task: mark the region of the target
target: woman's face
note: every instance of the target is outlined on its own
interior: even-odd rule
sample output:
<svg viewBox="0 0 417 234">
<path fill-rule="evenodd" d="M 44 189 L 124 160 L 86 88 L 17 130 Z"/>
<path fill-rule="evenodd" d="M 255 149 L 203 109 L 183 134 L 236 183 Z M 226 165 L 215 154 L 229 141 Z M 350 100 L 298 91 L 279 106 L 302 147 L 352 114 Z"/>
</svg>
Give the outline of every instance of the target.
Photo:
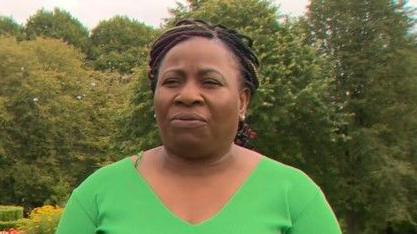
<svg viewBox="0 0 417 234">
<path fill-rule="evenodd" d="M 242 87 L 239 66 L 229 49 L 219 40 L 196 37 L 180 43 L 172 48 L 165 56 L 160 66 L 154 98 L 154 104 L 157 123 L 159 127 L 161 139 L 165 147 L 175 151 L 179 154 L 186 155 L 195 152 L 210 154 L 220 151 L 228 151 L 235 137 L 238 126 L 239 116 L 245 114 L 247 105 L 249 101 L 249 90 Z"/>
</svg>

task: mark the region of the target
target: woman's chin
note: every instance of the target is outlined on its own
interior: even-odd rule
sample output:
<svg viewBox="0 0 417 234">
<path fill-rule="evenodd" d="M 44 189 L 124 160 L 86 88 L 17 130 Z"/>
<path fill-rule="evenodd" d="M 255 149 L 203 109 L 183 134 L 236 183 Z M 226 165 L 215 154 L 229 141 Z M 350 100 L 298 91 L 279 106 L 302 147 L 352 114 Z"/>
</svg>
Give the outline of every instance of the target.
<svg viewBox="0 0 417 234">
<path fill-rule="evenodd" d="M 164 145 L 170 148 L 171 149 L 175 149 L 175 151 L 179 151 L 190 152 L 200 151 L 206 148 L 207 140 L 203 138 L 199 138 L 186 136 L 181 136 L 181 135 L 176 137 L 176 138 L 169 141 L 164 141 Z"/>
</svg>

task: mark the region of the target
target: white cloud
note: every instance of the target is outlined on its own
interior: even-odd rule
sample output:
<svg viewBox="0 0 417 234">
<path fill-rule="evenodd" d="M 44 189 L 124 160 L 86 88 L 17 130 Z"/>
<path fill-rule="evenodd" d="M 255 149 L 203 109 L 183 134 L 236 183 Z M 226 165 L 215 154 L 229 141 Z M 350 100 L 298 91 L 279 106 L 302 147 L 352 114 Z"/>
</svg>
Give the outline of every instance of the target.
<svg viewBox="0 0 417 234">
<path fill-rule="evenodd" d="M 280 6 L 280 13 L 287 14 L 293 16 L 299 16 L 303 15 L 306 11 L 306 8 L 309 2 L 309 0 L 274 0 L 275 3 Z"/>
<path fill-rule="evenodd" d="M 137 20 L 156 27 L 161 23 L 163 18 L 169 17 L 168 7 L 172 8 L 176 6 L 176 0 L 155 0 L 151 1 L 143 0 L 121 0 L 113 1 L 91 0 L 33 0 L 29 1 L 25 0 L 0 0 L 0 15 L 13 17 L 19 23 L 24 24 L 28 18 L 42 8 L 49 10 L 58 7 L 70 12 L 73 16 L 77 18 L 90 29 L 97 25 L 100 20 L 108 19 L 116 15 L 126 15 Z M 184 0 L 179 1 L 184 3 Z"/>
</svg>

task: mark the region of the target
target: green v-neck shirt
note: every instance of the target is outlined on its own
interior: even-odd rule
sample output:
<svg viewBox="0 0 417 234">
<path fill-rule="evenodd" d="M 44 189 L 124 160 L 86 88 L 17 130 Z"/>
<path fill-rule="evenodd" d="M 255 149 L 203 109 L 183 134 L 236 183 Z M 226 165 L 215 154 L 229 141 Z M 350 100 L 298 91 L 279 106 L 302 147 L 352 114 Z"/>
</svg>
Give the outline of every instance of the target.
<svg viewBox="0 0 417 234">
<path fill-rule="evenodd" d="M 301 171 L 277 162 L 267 158 L 262 159 L 248 178 L 234 194 L 219 212 L 210 218 L 198 224 L 190 224 L 181 219 L 171 212 L 161 201 L 144 179 L 137 171 L 129 157 L 98 170 L 90 176 L 78 187 L 74 190 L 66 206 L 57 230 L 57 234 L 91 234 L 95 233 L 124 234 L 341 234 L 340 228 L 332 211 L 319 187 Z"/>
</svg>

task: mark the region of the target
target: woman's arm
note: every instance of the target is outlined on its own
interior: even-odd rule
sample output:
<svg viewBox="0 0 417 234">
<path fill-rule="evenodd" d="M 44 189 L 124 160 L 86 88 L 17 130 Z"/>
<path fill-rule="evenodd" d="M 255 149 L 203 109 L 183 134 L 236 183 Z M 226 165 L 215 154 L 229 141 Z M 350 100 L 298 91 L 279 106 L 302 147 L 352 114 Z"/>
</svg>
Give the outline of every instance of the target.
<svg viewBox="0 0 417 234">
<path fill-rule="evenodd" d="M 321 191 L 317 191 L 316 195 L 314 197 L 304 208 L 300 214 L 295 217 L 292 228 L 288 230 L 287 234 L 342 234 L 340 227 L 334 214 L 332 210 Z"/>
<path fill-rule="evenodd" d="M 59 223 L 56 234 L 94 234 L 96 229 L 96 223 L 93 217 L 93 212 L 89 211 L 87 208 L 82 205 L 77 196 L 76 190 L 74 191 L 69 200 L 65 208 L 62 216 Z"/>
</svg>

